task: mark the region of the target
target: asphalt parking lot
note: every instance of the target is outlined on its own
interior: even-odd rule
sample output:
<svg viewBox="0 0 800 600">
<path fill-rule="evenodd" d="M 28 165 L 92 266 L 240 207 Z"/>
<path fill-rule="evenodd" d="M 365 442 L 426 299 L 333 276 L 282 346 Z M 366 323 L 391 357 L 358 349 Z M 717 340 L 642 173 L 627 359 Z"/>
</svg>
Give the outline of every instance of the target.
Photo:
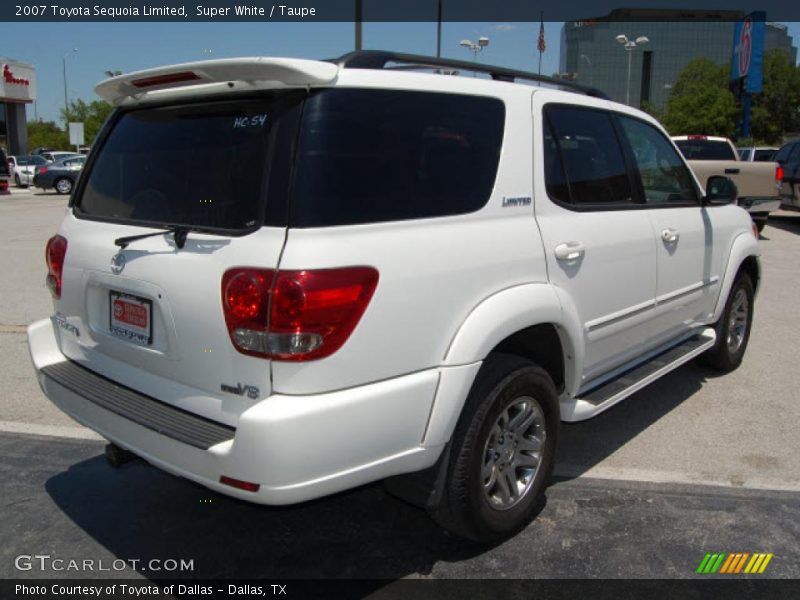
<svg viewBox="0 0 800 600">
<path fill-rule="evenodd" d="M 13 557 L 45 551 L 66 558 L 122 559 L 193 558 L 196 571 L 171 576 L 196 577 L 364 577 L 395 578 L 692 577 L 705 552 L 774 552 L 767 576 L 800 578 L 800 434 L 800 371 L 796 367 L 799 328 L 794 309 L 800 294 L 800 213 L 783 213 L 771 219 L 762 235 L 762 289 L 756 303 L 753 331 L 744 365 L 725 377 L 691 364 L 679 369 L 593 420 L 563 427 L 557 479 L 537 520 L 517 537 L 494 548 L 463 543 L 440 532 L 422 513 L 385 494 L 378 484 L 299 506 L 276 509 L 252 506 L 220 496 L 136 462 L 116 471 L 105 466 L 101 440 L 55 409 L 39 391 L 30 365 L 24 332 L 27 324 L 50 314 L 50 297 L 44 285 L 44 244 L 56 230 L 66 207 L 66 197 L 17 189 L 0 198 L 0 251 L 3 257 L 0 287 L 0 474 L 5 482 L 0 523 L 0 578 L 93 576 L 59 572 L 17 572 Z M 160 573 L 125 569 L 111 576 L 158 578 Z"/>
</svg>

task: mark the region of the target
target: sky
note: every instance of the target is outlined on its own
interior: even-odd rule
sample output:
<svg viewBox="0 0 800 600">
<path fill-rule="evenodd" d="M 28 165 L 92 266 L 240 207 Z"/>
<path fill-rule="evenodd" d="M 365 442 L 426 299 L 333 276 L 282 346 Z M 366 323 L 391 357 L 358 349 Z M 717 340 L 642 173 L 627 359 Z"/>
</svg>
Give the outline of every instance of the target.
<svg viewBox="0 0 800 600">
<path fill-rule="evenodd" d="M 189 61 L 240 56 L 284 56 L 306 58 L 332 58 L 352 50 L 354 46 L 354 23 L 227 23 L 223 22 L 155 23 L 14 23 L 4 23 L 0 46 L 0 56 L 32 63 L 36 67 L 38 101 L 27 109 L 28 119 L 58 120 L 64 102 L 63 57 L 66 53 L 68 99 L 95 100 L 94 86 L 103 79 L 105 70 L 131 71 Z M 473 54 L 458 45 L 462 39 L 490 38 L 490 44 L 478 57 L 478 61 L 531 71 L 538 71 L 538 52 L 536 48 L 540 23 L 467 23 L 449 22 L 442 26 L 442 56 L 470 60 Z M 436 55 L 436 23 L 363 23 L 363 47 Z M 542 58 L 542 73 L 550 75 L 558 71 L 561 23 L 545 22 L 546 49 Z M 797 45 L 800 41 L 800 23 L 789 23 L 789 31 Z"/>
</svg>

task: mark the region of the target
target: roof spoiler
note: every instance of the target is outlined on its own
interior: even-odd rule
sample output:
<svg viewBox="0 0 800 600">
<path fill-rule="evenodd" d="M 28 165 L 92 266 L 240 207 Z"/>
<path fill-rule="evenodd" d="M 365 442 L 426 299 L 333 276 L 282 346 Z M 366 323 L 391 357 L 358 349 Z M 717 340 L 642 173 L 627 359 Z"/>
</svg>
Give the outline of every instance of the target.
<svg viewBox="0 0 800 600">
<path fill-rule="evenodd" d="M 154 91 L 201 85 L 237 82 L 244 82 L 249 84 L 271 82 L 287 86 L 320 85 L 331 83 L 336 77 L 339 69 L 337 65 L 326 62 L 302 59 L 253 57 L 199 61 L 133 72 L 102 81 L 94 88 L 97 94 L 112 105 L 118 105 L 128 98 L 139 97 Z"/>
</svg>

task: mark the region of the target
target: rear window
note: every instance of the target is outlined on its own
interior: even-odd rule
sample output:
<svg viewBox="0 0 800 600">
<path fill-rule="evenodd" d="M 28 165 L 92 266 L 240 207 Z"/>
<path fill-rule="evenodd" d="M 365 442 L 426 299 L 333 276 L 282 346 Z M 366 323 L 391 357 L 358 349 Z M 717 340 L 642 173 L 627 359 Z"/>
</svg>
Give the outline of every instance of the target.
<svg viewBox="0 0 800 600">
<path fill-rule="evenodd" d="M 293 140 L 303 92 L 285 92 L 246 101 L 218 102 L 144 109 L 122 113 L 104 143 L 91 167 L 75 207 L 79 214 L 98 219 L 146 224 L 194 226 L 201 229 L 238 231 L 252 229 L 260 225 L 263 219 L 281 221 L 269 212 L 270 205 L 277 211 L 285 210 L 285 190 Z"/>
<path fill-rule="evenodd" d="M 755 152 L 754 161 L 761 162 L 769 162 L 773 161 L 775 156 L 776 150 L 772 149 L 756 149 Z"/>
<path fill-rule="evenodd" d="M 701 140 L 676 140 L 675 143 L 687 160 L 736 160 L 737 157 L 729 143 L 725 141 Z"/>
<path fill-rule="evenodd" d="M 504 104 L 498 99 L 473 96 L 410 91 L 348 89 L 330 89 L 317 92 L 306 102 L 298 147 L 291 224 L 296 227 L 312 227 L 392 221 L 461 214 L 479 210 L 488 201 L 494 184 L 502 143 L 505 114 Z"/>
<path fill-rule="evenodd" d="M 19 166 L 25 166 L 44 165 L 48 163 L 43 157 L 39 156 L 29 156 L 25 157 L 19 157 L 15 160 Z"/>
</svg>

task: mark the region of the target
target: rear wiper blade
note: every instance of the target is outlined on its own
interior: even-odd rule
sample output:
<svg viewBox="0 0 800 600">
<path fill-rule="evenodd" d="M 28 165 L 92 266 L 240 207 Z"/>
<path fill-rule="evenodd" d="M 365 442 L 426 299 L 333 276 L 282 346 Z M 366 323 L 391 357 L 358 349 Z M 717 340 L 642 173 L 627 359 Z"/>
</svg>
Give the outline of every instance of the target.
<svg viewBox="0 0 800 600">
<path fill-rule="evenodd" d="M 189 232 L 198 230 L 191 227 L 177 226 L 168 226 L 161 230 L 150 233 L 122 237 L 115 239 L 114 244 L 124 249 L 131 243 L 135 241 L 168 233 L 172 233 L 174 238 L 175 244 L 178 249 L 183 249 Z"/>
</svg>

